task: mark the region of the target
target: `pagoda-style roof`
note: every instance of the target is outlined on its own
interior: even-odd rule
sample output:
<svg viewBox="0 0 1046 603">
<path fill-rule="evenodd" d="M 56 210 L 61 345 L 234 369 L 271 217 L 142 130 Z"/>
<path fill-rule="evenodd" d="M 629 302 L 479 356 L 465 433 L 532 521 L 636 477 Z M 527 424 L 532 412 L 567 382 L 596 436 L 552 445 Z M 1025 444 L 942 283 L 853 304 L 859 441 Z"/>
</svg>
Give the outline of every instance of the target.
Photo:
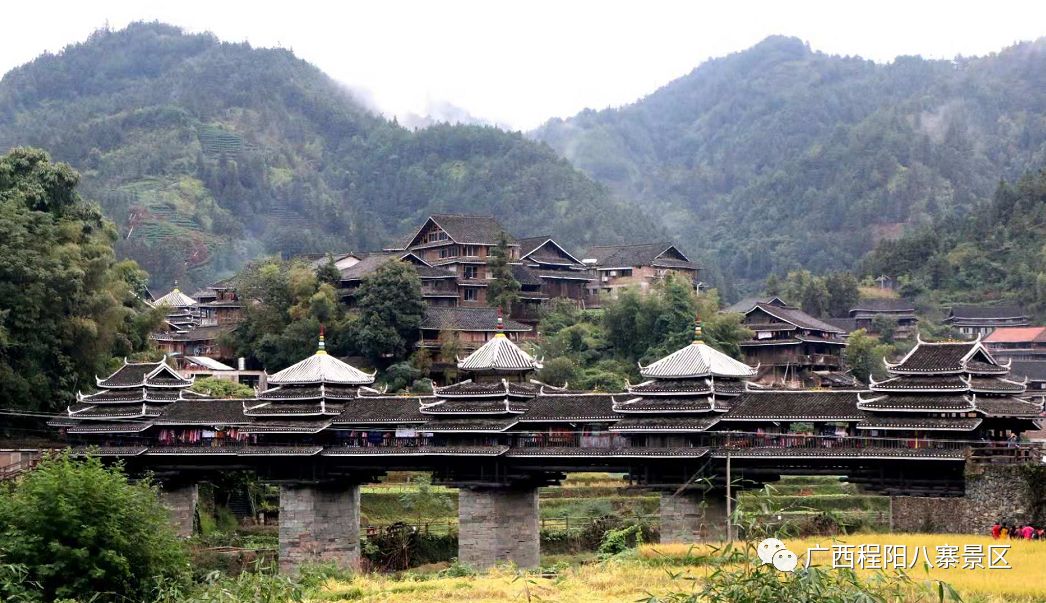
<svg viewBox="0 0 1046 603">
<path fill-rule="evenodd" d="M 181 308 L 195 306 L 198 302 L 196 300 L 180 291 L 177 287 L 154 301 L 154 305 L 166 305 L 175 308 Z"/>
<path fill-rule="evenodd" d="M 634 413 L 641 414 L 684 413 L 701 413 L 727 409 L 723 407 L 717 407 L 716 402 L 713 397 L 674 397 L 658 396 L 649 398 L 639 397 L 614 402 L 614 412 L 626 414 Z"/>
<path fill-rule="evenodd" d="M 165 359 L 158 362 L 130 363 L 124 358 L 124 365 L 115 372 L 104 379 L 96 378 L 97 387 L 105 389 L 149 387 L 167 387 L 184 388 L 192 385 L 194 378 L 185 378 L 178 374 L 173 367 L 167 364 Z"/>
<path fill-rule="evenodd" d="M 420 412 L 424 415 L 494 415 L 521 414 L 527 410 L 527 405 L 512 400 L 506 397 L 501 399 L 452 399 L 440 400 L 430 403 L 421 403 Z"/>
<path fill-rule="evenodd" d="M 328 354 L 321 349 L 314 354 L 303 360 L 268 377 L 267 382 L 272 385 L 317 385 L 321 384 L 344 385 L 368 385 L 374 382 L 375 373 L 368 374 Z"/>
<path fill-rule="evenodd" d="M 917 334 L 917 344 L 897 363 L 886 362 L 887 369 L 892 374 L 917 374 L 926 375 L 955 374 L 967 372 L 980 373 L 996 373 L 1005 374 L 1008 370 L 1008 366 L 999 365 L 979 340 L 971 341 L 925 342 Z"/>
<path fill-rule="evenodd" d="M 975 410 L 973 398 L 967 395 L 915 395 L 911 394 L 897 395 L 873 395 L 866 397 L 858 393 L 858 400 L 857 407 L 862 410 L 876 411 L 945 413 L 968 412 Z"/>
<path fill-rule="evenodd" d="M 645 367 L 640 364 L 640 372 L 643 377 L 657 379 L 687 379 L 714 376 L 740 379 L 754 376 L 757 370 L 699 341 L 695 342 Z"/>
<path fill-rule="evenodd" d="M 542 389 L 555 390 L 561 389 L 533 380 L 524 383 L 516 382 L 510 382 L 504 379 L 494 382 L 477 383 L 470 379 L 458 383 L 442 387 L 434 387 L 433 393 L 440 398 L 503 398 L 507 397 L 520 398 L 530 398 L 538 394 Z"/>
<path fill-rule="evenodd" d="M 956 391 L 963 392 L 969 390 L 969 385 L 960 374 L 943 374 L 941 375 L 902 375 L 890 378 L 883 381 L 875 381 L 874 377 L 870 378 L 869 389 L 874 392 L 929 392 Z"/>
<path fill-rule="evenodd" d="M 457 365 L 460 370 L 474 372 L 527 372 L 543 368 L 541 362 L 533 358 L 503 334 L 499 332 L 493 338 L 489 340 L 463 360 L 459 360 Z"/>
</svg>

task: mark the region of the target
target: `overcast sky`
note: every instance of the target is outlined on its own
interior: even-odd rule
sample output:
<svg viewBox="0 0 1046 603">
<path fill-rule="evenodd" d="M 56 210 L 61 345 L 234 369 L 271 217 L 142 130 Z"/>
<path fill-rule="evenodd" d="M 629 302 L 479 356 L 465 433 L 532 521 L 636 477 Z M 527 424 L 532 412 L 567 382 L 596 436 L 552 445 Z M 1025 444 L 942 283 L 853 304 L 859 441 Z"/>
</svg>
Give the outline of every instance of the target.
<svg viewBox="0 0 1046 603">
<path fill-rule="evenodd" d="M 980 2 L 893 0 L 663 2 L 650 0 L 632 2 L 556 0 L 496 1 L 385 0 L 368 2 L 254 1 L 82 1 L 5 3 L 0 29 L 0 73 L 29 61 L 44 51 L 57 51 L 107 23 L 116 30 L 135 20 L 158 20 L 196 31 L 211 31 L 225 40 L 286 47 L 347 85 L 368 90 L 377 106 L 387 114 L 428 113 L 441 103 L 451 103 L 478 117 L 520 129 L 533 128 L 552 116 L 569 116 L 586 107 L 601 108 L 625 104 L 686 73 L 706 59 L 746 48 L 771 34 L 795 35 L 822 51 L 888 61 L 902 53 L 937 58 L 987 54 L 1017 42 L 1046 35 L 1046 2 L 1002 0 Z"/>
</svg>

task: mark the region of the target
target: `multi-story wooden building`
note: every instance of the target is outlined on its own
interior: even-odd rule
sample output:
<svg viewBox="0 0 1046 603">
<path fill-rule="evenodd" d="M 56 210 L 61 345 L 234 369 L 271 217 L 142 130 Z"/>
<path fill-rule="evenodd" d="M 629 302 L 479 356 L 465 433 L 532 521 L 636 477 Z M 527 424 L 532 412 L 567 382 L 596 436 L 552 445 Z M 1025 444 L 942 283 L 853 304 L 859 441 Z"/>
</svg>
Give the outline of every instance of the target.
<svg viewBox="0 0 1046 603">
<path fill-rule="evenodd" d="M 1025 327 L 1030 325 L 1029 318 L 1022 308 L 1014 305 L 979 306 L 969 305 L 953 305 L 950 310 L 944 322 L 964 335 L 971 338 L 986 336 L 996 329 L 1002 327 Z"/>
<path fill-rule="evenodd" d="M 843 367 L 842 353 L 845 346 L 844 331 L 812 316 L 796 308 L 765 303 L 757 303 L 744 314 L 743 324 L 754 332 L 753 339 L 740 344 L 746 364 L 761 367 L 759 381 L 800 385 L 811 378 L 810 373 L 814 371 L 835 371 Z"/>
<path fill-rule="evenodd" d="M 512 309 L 512 317 L 526 321 L 535 320 L 540 317 L 540 306 L 546 301 L 554 298 L 569 299 L 583 307 L 591 304 L 593 300 L 588 289 L 592 276 L 588 267 L 549 236 L 520 239 L 520 261 L 512 266 L 514 275 L 521 285 L 520 297 L 521 303 Z"/>
<path fill-rule="evenodd" d="M 410 252 L 431 266 L 443 268 L 452 271 L 457 279 L 458 305 L 476 307 L 488 306 L 486 290 L 491 277 L 488 265 L 492 251 L 503 234 L 508 242 L 508 262 L 516 262 L 519 257 L 520 244 L 491 216 L 441 214 L 430 216 L 418 230 L 403 242 L 386 250 L 394 252 Z"/>
<path fill-rule="evenodd" d="M 596 299 L 600 294 L 615 297 L 620 289 L 630 287 L 645 291 L 669 274 L 673 274 L 692 284 L 696 291 L 699 286 L 699 267 L 674 245 L 666 242 L 631 245 L 595 246 L 590 248 L 582 261 L 594 271 L 593 279 L 589 286 L 591 298 Z"/>
</svg>

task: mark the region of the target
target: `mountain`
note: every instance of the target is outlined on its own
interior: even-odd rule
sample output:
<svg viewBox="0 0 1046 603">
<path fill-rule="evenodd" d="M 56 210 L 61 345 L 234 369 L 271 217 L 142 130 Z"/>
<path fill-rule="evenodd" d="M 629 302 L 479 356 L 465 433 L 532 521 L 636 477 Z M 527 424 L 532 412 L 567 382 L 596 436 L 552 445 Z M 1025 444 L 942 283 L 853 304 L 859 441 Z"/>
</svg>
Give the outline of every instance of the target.
<svg viewBox="0 0 1046 603">
<path fill-rule="evenodd" d="M 1001 182 L 991 200 L 980 204 L 965 216 L 943 216 L 931 225 L 911 231 L 897 240 L 882 241 L 863 261 L 861 271 L 868 275 L 895 274 L 902 284 L 902 294 L 911 297 L 926 295 L 930 301 L 947 304 L 952 302 L 993 303 L 1001 300 L 1018 302 L 1040 320 L 1046 317 L 1046 230 L 1046 168 L 1026 173 L 1014 183 Z"/>
<path fill-rule="evenodd" d="M 152 274 L 152 285 L 161 289 L 179 280 L 186 287 L 208 282 L 261 254 L 377 249 L 419 224 L 427 214 L 448 212 L 494 214 L 515 234 L 551 233 L 575 249 L 597 241 L 628 241 L 656 236 L 661 232 L 640 212 L 615 199 L 546 146 L 492 127 L 440 124 L 412 131 L 369 111 L 342 86 L 287 50 L 253 48 L 246 44 L 223 43 L 210 34 L 189 35 L 170 25 L 138 22 L 121 31 L 103 30 L 55 55 L 45 55 L 6 74 L 0 82 L 0 152 L 15 146 L 38 146 L 81 172 L 83 197 L 96 201 L 120 229 L 119 253 L 137 260 Z"/>
<path fill-rule="evenodd" d="M 769 274 L 799 267 L 822 271 L 851 268 L 878 240 L 894 237 L 914 226 L 930 224 L 935 217 L 967 210 L 979 200 L 990 196 L 1000 177 L 1013 178 L 1046 160 L 1046 39 L 1020 44 L 984 58 L 962 58 L 951 61 L 901 57 L 888 64 L 815 52 L 795 38 L 771 37 L 751 49 L 710 61 L 633 104 L 550 121 L 532 133 L 621 197 L 637 201 L 676 235 L 710 257 L 743 289 L 750 289 Z"/>
</svg>

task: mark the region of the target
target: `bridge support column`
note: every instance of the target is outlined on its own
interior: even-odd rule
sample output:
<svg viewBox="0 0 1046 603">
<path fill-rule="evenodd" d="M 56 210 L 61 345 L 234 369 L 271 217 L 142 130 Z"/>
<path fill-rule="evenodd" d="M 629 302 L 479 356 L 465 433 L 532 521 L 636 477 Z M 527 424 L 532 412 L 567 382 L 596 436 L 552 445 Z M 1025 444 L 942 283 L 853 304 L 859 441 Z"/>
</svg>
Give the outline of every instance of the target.
<svg viewBox="0 0 1046 603">
<path fill-rule="evenodd" d="M 294 573 L 301 564 L 332 562 L 342 568 L 355 568 L 359 566 L 360 552 L 360 488 L 358 484 L 326 484 L 322 485 L 282 485 L 280 491 L 279 536 L 279 570 L 284 573 Z"/>
<path fill-rule="evenodd" d="M 188 484 L 162 484 L 160 490 L 161 503 L 169 510 L 177 536 L 181 538 L 188 538 L 193 535 L 195 525 L 198 500 L 198 483 Z"/>
<path fill-rule="evenodd" d="M 722 492 L 684 493 L 676 495 L 662 492 L 660 500 L 660 516 L 661 520 L 660 543 L 693 543 L 725 540 L 727 532 L 726 498 Z"/>
<path fill-rule="evenodd" d="M 512 562 L 521 568 L 538 568 L 540 563 L 540 540 L 538 490 L 534 487 L 515 489 L 481 489 L 463 488 L 459 492 L 459 560 L 464 564 L 477 569 L 487 568 L 499 563 Z"/>
</svg>

